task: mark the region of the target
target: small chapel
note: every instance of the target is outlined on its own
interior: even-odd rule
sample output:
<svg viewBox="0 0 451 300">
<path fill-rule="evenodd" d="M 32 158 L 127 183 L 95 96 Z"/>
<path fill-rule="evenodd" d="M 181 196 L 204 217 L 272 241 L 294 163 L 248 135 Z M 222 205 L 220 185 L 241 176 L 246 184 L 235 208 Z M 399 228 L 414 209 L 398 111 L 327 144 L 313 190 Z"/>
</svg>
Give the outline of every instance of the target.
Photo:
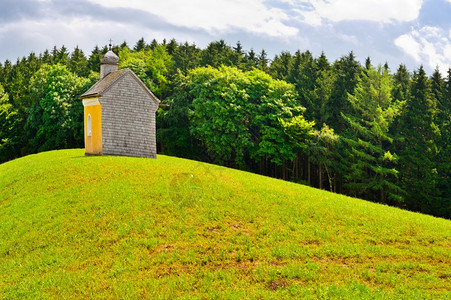
<svg viewBox="0 0 451 300">
<path fill-rule="evenodd" d="M 100 71 L 100 80 L 81 96 L 84 108 L 84 129 L 85 155 L 112 155 L 156 158 L 157 151 L 156 142 L 156 122 L 155 117 L 160 101 L 137 76 L 134 72 L 129 69 L 118 70 L 119 58 L 111 49 L 101 58 Z"/>
</svg>

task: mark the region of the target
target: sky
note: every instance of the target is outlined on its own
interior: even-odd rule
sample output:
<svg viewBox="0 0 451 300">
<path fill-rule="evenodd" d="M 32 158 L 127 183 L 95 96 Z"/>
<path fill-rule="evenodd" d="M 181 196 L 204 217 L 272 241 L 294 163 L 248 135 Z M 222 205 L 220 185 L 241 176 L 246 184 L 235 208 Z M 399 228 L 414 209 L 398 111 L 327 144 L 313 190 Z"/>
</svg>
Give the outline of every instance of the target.
<svg viewBox="0 0 451 300">
<path fill-rule="evenodd" d="M 39 54 L 55 46 L 59 48 L 63 45 L 71 51 L 78 45 L 88 56 L 96 45 L 105 46 L 111 38 L 114 44 L 120 44 L 125 41 L 132 47 L 142 36 L 149 44 L 154 38 L 158 41 L 175 39 L 179 42 L 190 42 L 204 49 L 210 42 L 222 39 L 234 47 L 239 40 L 246 51 L 253 49 L 258 53 L 264 48 L 271 58 L 283 51 L 309 50 L 317 58 L 323 51 L 331 62 L 353 51 L 359 61 L 363 63 L 368 56 L 374 65 L 388 63 L 393 73 L 402 62 L 411 72 L 422 65 L 430 75 L 437 66 L 445 74 L 451 66 L 451 0 L 0 0 L 0 63 L 8 59 L 14 62 L 32 52 Z"/>
</svg>

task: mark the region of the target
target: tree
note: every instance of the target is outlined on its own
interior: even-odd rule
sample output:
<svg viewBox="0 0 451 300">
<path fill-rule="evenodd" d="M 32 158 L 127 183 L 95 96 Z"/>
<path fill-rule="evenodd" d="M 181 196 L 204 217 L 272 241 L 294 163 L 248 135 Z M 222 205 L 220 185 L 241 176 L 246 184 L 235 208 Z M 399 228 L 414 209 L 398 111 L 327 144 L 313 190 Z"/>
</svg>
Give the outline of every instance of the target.
<svg viewBox="0 0 451 300">
<path fill-rule="evenodd" d="M 243 48 L 240 41 L 239 40 L 234 48 L 233 46 L 233 52 L 234 54 L 232 58 L 233 65 L 238 68 L 242 69 L 242 62 L 244 58 L 244 53 Z"/>
<path fill-rule="evenodd" d="M 179 70 L 185 75 L 187 75 L 188 71 L 195 68 L 199 66 L 199 57 L 200 49 L 194 44 L 191 45 L 186 42 L 184 44 L 179 46 L 173 54 L 172 58 L 174 62 L 173 67 L 171 73 L 175 75 L 177 74 L 177 70 Z"/>
<path fill-rule="evenodd" d="M 77 46 L 76 47 L 70 56 L 68 67 L 71 72 L 81 77 L 86 77 L 89 75 L 90 71 L 88 65 L 88 61 L 82 50 Z"/>
<path fill-rule="evenodd" d="M 327 124 L 333 128 L 339 135 L 345 130 L 346 124 L 341 117 L 341 113 L 348 113 L 349 111 L 348 94 L 353 92 L 356 85 L 357 85 L 359 76 L 361 72 L 361 66 L 356 60 L 352 51 L 348 55 L 343 57 L 334 63 L 334 73 L 336 74 L 336 78 L 332 92 L 327 105 L 327 109 L 324 113 L 324 118 Z"/>
<path fill-rule="evenodd" d="M 256 69 L 249 72 L 243 72 L 235 68 L 222 66 L 218 70 L 211 67 L 194 69 L 188 76 L 190 93 L 194 98 L 192 102 L 190 116 L 190 128 L 191 134 L 202 142 L 213 161 L 219 163 L 231 166 L 245 167 L 250 158 L 257 163 L 267 160 L 282 167 L 284 161 L 293 157 L 292 152 L 283 135 L 281 120 L 289 121 L 300 109 L 296 109 L 294 87 L 284 82 L 272 79 L 268 74 Z"/>
<path fill-rule="evenodd" d="M 58 64 L 53 66 L 44 65 L 36 74 L 31 81 L 30 88 L 32 103 L 27 122 L 28 132 L 31 144 L 31 152 L 74 147 L 81 147 L 83 142 L 83 108 L 81 102 L 78 97 L 87 87 L 88 80 L 79 77 L 73 74 L 63 65 Z"/>
<path fill-rule="evenodd" d="M 290 53 L 285 51 L 280 54 L 275 56 L 271 64 L 269 73 L 273 78 L 286 81 L 289 71 L 289 67 L 292 56 Z"/>
<path fill-rule="evenodd" d="M 337 160 L 336 150 L 341 138 L 333 132 L 335 131 L 324 124 L 320 131 L 315 129 L 313 139 L 309 140 L 310 144 L 307 144 L 306 153 L 310 162 L 316 163 L 318 166 L 318 177 L 319 188 L 323 190 L 324 184 L 323 175 L 324 171 L 328 180 L 329 189 L 332 193 L 334 190 L 334 185 L 336 169 L 335 161 Z M 310 167 L 308 177 L 310 178 Z"/>
<path fill-rule="evenodd" d="M 19 148 L 22 144 L 22 139 L 23 133 L 21 132 L 22 126 L 22 118 L 18 111 L 9 101 L 8 94 L 4 90 L 2 85 L 0 83 L 0 163 L 1 163 L 19 156 L 21 153 Z"/>
<path fill-rule="evenodd" d="M 158 46 L 151 50 L 150 54 L 146 61 L 147 70 L 147 74 L 149 78 L 149 88 L 154 92 L 156 96 L 162 99 L 166 98 L 170 94 L 171 88 L 171 82 L 169 78 L 169 73 L 172 68 L 173 62 L 171 55 L 167 52 L 166 47 L 162 46 Z"/>
<path fill-rule="evenodd" d="M 411 210 L 432 214 L 440 210 L 439 205 L 440 193 L 437 186 L 438 178 L 436 166 L 434 161 L 437 154 L 437 148 L 436 141 L 440 131 L 435 123 L 435 118 L 437 111 L 437 104 L 431 92 L 431 86 L 423 68 L 421 66 L 419 70 L 414 72 L 410 89 L 410 94 L 406 101 L 406 106 L 400 118 L 398 130 L 398 137 L 396 143 L 396 148 L 400 158 L 400 183 L 406 192 L 405 196 L 407 207 Z"/>
<path fill-rule="evenodd" d="M 269 59 L 267 58 L 267 54 L 265 50 L 263 49 L 262 49 L 258 57 L 258 68 L 263 71 L 266 72 L 270 71 L 269 70 Z"/>
<path fill-rule="evenodd" d="M 210 67 L 196 68 L 190 72 L 189 77 L 190 92 L 194 95 L 189 116 L 190 120 L 190 130 L 191 134 L 202 142 L 212 160 L 217 163 L 232 166 L 236 166 L 245 167 L 244 161 L 247 150 L 252 147 L 251 134 L 248 129 L 249 117 L 246 113 L 246 86 L 249 84 L 247 79 L 242 72 L 235 68 L 227 67 L 222 67 L 218 69 Z"/>
<path fill-rule="evenodd" d="M 202 149 L 196 139 L 191 135 L 190 130 L 189 111 L 194 97 L 190 90 L 190 81 L 186 75 L 179 71 L 177 75 L 174 79 L 175 87 L 171 96 L 161 102 L 167 106 L 157 111 L 157 126 L 159 126 L 157 133 L 157 140 L 163 153 L 171 155 L 199 160 L 205 160 Z"/>
<path fill-rule="evenodd" d="M 222 65 L 230 66 L 233 65 L 233 61 L 235 55 L 231 47 L 226 44 L 224 40 L 219 40 L 221 41 L 212 42 L 208 45 L 206 49 L 202 50 L 200 54 L 200 66 L 207 66 L 218 67 Z"/>
<path fill-rule="evenodd" d="M 103 54 L 97 45 L 96 45 L 92 51 L 90 56 L 88 60 L 88 66 L 90 70 L 95 72 L 99 72 L 100 68 L 100 60 Z"/>
<path fill-rule="evenodd" d="M 243 68 L 248 71 L 258 67 L 258 59 L 254 50 L 252 49 L 245 55 L 244 60 L 244 64 Z"/>
<path fill-rule="evenodd" d="M 437 140 L 437 153 L 436 160 L 438 180 L 438 189 L 440 190 L 441 194 L 438 205 L 436 215 L 447 218 L 451 218 L 451 68 L 448 72 L 446 80 L 442 79 L 440 71 L 436 69 L 431 78 L 432 92 L 437 103 L 437 107 L 436 122 L 440 132 L 440 135 Z"/>
<path fill-rule="evenodd" d="M 145 50 L 146 46 L 146 44 L 144 39 L 142 36 L 142 38 L 138 40 L 133 49 L 133 51 L 137 52 Z"/>
<path fill-rule="evenodd" d="M 343 118 L 347 125 L 347 130 L 343 132 L 342 139 L 346 146 L 343 153 L 344 164 L 346 168 L 344 173 L 345 187 L 348 193 L 374 201 L 399 205 L 401 200 L 400 189 L 396 184 L 396 177 L 398 173 L 395 167 L 396 155 L 387 150 L 388 146 L 393 140 L 389 135 L 389 126 L 400 111 L 391 97 L 392 84 L 390 76 L 386 70 L 379 66 L 377 70 L 370 66 L 361 74 L 353 94 L 348 93 L 349 113 L 342 113 Z"/>
</svg>

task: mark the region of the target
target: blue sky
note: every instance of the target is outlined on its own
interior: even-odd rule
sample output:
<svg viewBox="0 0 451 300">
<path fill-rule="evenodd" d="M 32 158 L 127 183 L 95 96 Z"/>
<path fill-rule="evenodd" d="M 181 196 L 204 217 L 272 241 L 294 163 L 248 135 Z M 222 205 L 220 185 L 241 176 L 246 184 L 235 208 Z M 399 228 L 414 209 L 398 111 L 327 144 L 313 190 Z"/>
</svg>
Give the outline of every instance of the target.
<svg viewBox="0 0 451 300">
<path fill-rule="evenodd" d="M 64 45 L 71 51 L 77 44 L 88 55 L 95 45 L 104 46 L 111 37 L 114 43 L 120 44 L 125 41 L 132 46 L 143 36 L 146 41 L 176 38 L 180 42 L 190 42 L 204 48 L 211 41 L 223 39 L 232 46 L 239 40 L 246 50 L 254 49 L 258 53 L 263 47 L 271 57 L 283 51 L 310 50 L 314 56 L 319 56 L 323 50 L 331 62 L 352 50 L 362 63 L 369 55 L 374 65 L 388 63 L 393 72 L 402 62 L 412 71 L 422 64 L 430 75 L 437 65 L 444 75 L 451 65 L 451 0 L 188 0 L 0 0 L 0 63 L 8 59 L 13 61 L 32 52 L 40 53 L 47 49 Z"/>
</svg>

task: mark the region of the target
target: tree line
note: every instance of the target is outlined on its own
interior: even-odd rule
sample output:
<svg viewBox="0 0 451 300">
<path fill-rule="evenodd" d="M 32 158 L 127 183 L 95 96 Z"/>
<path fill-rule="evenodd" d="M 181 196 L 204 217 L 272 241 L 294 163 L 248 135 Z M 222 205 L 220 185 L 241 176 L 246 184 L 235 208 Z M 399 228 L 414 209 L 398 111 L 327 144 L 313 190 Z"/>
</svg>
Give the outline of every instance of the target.
<svg viewBox="0 0 451 300">
<path fill-rule="evenodd" d="M 374 66 L 368 57 L 362 66 L 352 52 L 330 63 L 324 53 L 315 58 L 310 51 L 283 52 L 270 59 L 265 51 L 244 50 L 240 42 L 232 47 L 222 40 L 211 42 L 204 50 L 190 43 L 179 43 L 175 40 L 148 43 L 142 38 L 132 48 L 125 43 L 113 46 L 113 51 L 120 56 L 120 68 L 130 68 L 166 104 L 157 111 L 157 136 L 159 153 L 205 161 L 306 184 L 331 191 L 450 219 L 451 207 L 451 69 L 445 78 L 437 68 L 429 78 L 422 67 L 410 73 L 402 64 L 393 73 L 387 64 Z M 37 55 L 33 53 L 13 63 L 7 60 L 0 64 L 0 162 L 45 150 L 83 147 L 83 107 L 78 97 L 99 79 L 100 57 L 108 51 L 108 47 L 95 47 L 88 57 L 77 46 L 71 53 L 63 46 Z"/>
</svg>

